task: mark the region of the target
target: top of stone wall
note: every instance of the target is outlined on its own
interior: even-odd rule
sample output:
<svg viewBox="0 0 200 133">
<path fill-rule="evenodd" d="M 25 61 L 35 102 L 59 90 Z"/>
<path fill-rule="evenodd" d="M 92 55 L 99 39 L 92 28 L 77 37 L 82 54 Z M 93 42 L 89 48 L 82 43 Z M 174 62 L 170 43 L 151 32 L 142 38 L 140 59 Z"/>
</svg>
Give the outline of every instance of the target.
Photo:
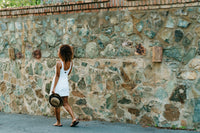
<svg viewBox="0 0 200 133">
<path fill-rule="evenodd" d="M 159 9 L 174 8 L 185 7 L 200 6 L 200 0 L 172 0 L 124 0 L 118 1 L 120 0 L 86 0 L 82 1 L 68 0 L 68 2 L 65 2 L 65 0 L 59 0 L 58 3 L 52 2 L 51 2 L 46 5 L 32 6 L 26 7 L 12 8 L 8 8 L 0 9 L 0 17 L 10 18 L 11 17 L 29 16 L 50 15 L 75 13 L 86 12 L 97 12 L 101 10 L 105 11 L 110 10 L 108 11 L 125 10 L 123 9 L 130 10 L 152 10 Z M 47 1 L 51 1 L 53 0 L 49 0 Z M 45 0 L 44 1 L 43 3 L 45 3 Z"/>
</svg>

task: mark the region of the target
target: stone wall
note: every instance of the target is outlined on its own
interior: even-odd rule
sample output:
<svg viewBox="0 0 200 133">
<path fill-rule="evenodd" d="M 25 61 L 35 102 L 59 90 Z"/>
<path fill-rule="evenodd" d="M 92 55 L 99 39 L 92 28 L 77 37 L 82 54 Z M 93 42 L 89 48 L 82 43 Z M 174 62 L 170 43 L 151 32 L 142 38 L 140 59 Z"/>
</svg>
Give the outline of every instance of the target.
<svg viewBox="0 0 200 133">
<path fill-rule="evenodd" d="M 199 128 L 200 116 L 200 46 L 200 7 L 189 7 L 187 8 L 178 8 L 158 10 L 138 11 L 116 11 L 110 12 L 102 11 L 94 13 L 87 13 L 47 16 L 35 16 L 1 19 L 0 20 L 0 112 L 19 113 L 37 115 L 53 115 L 53 109 L 48 102 L 48 95 L 52 79 L 55 73 L 54 69 L 57 59 L 57 51 L 60 44 L 69 44 L 73 46 L 75 51 L 74 66 L 70 78 L 69 76 L 71 93 L 69 101 L 78 118 L 84 120 L 100 120 L 126 122 L 129 123 L 165 127 L 185 127 L 189 129 Z M 152 62 L 152 47 L 159 46 L 163 48 L 162 63 L 156 63 Z M 42 54 L 42 58 L 38 59 L 34 58 L 32 54 L 36 50 L 40 50 Z M 9 48 L 14 48 L 15 60 L 9 60 Z M 66 112 L 62 111 L 62 117 L 66 117 L 70 118 Z"/>
<path fill-rule="evenodd" d="M 54 15 L 63 14 L 86 13 L 92 12 L 107 11 L 131 10 L 143 10 L 141 11 L 148 10 L 157 10 L 175 8 L 195 7 L 199 7 L 200 5 L 200 0 L 119 0 L 68 0 L 58 0 L 45 0 L 41 2 L 41 5 L 25 7 L 8 8 L 4 8 L 0 9 L 0 18 L 12 18 L 16 17 L 35 16 L 39 16 Z M 42 4 L 43 2 L 44 4 L 43 6 Z"/>
</svg>

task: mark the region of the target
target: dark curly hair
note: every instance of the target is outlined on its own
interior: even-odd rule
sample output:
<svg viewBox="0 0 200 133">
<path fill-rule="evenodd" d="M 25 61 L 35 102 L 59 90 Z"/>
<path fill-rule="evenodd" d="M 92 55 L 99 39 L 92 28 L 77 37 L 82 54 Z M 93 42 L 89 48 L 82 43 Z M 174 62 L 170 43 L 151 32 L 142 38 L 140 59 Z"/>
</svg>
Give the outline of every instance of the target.
<svg viewBox="0 0 200 133">
<path fill-rule="evenodd" d="M 72 48 L 68 45 L 61 45 L 59 49 L 58 55 L 61 60 L 65 62 L 69 62 L 67 61 L 71 62 L 73 54 Z"/>
</svg>

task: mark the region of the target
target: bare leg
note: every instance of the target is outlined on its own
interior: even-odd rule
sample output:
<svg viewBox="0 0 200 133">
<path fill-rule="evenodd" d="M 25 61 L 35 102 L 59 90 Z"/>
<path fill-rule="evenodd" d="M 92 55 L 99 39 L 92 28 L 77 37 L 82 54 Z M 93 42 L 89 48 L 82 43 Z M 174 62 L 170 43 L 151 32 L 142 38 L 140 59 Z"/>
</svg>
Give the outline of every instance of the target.
<svg viewBox="0 0 200 133">
<path fill-rule="evenodd" d="M 68 96 L 64 97 L 63 98 L 63 105 L 66 110 L 67 111 L 68 111 L 72 118 L 72 123 L 76 121 L 76 119 L 73 112 L 71 107 L 68 102 Z"/>
<path fill-rule="evenodd" d="M 62 126 L 61 122 L 60 121 L 60 106 L 59 108 L 55 108 L 55 113 L 57 121 L 54 125 L 55 126 Z"/>
</svg>

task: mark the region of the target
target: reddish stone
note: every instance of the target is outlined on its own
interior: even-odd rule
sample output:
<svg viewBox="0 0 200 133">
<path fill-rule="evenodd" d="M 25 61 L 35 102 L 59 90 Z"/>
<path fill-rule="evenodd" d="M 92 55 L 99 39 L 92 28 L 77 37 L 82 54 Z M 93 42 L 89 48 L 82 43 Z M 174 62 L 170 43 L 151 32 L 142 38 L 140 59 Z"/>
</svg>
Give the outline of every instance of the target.
<svg viewBox="0 0 200 133">
<path fill-rule="evenodd" d="M 127 90 L 131 91 L 131 90 L 135 88 L 136 85 L 132 83 L 133 84 L 129 84 L 123 83 L 122 86 L 124 88 Z"/>
<path fill-rule="evenodd" d="M 178 108 L 171 104 L 166 104 L 165 107 L 165 111 L 163 115 L 168 121 L 178 121 L 179 119 L 180 113 L 178 109 Z"/>
<path fill-rule="evenodd" d="M 77 91 L 72 91 L 72 93 L 73 95 L 78 97 L 83 98 L 85 97 L 81 92 Z"/>
<path fill-rule="evenodd" d="M 113 89 L 114 89 L 114 84 L 112 80 L 107 80 L 106 85 L 106 89 L 110 90 Z"/>
<path fill-rule="evenodd" d="M 44 97 L 41 91 L 42 90 L 37 90 L 35 91 L 38 98 L 43 98 Z"/>
<path fill-rule="evenodd" d="M 153 126 L 154 124 L 154 122 L 152 118 L 146 115 L 143 115 L 145 116 L 141 116 L 143 117 L 141 118 L 139 123 L 143 126 Z"/>
<path fill-rule="evenodd" d="M 19 59 L 23 58 L 23 54 L 21 52 L 17 52 L 19 53 L 16 53 L 16 58 Z"/>
<path fill-rule="evenodd" d="M 7 88 L 5 82 L 1 82 L 0 85 L 0 89 L 3 94 L 6 92 Z"/>
<path fill-rule="evenodd" d="M 138 55 L 145 55 L 146 54 L 146 50 L 145 50 L 144 46 L 141 45 L 143 44 L 140 44 L 136 45 L 136 50 L 135 54 Z"/>
<path fill-rule="evenodd" d="M 35 50 L 35 52 L 34 50 L 32 54 L 34 58 L 39 59 L 41 58 L 41 51 L 39 50 Z"/>
<path fill-rule="evenodd" d="M 140 111 L 137 109 L 129 108 L 128 111 L 130 113 L 136 115 L 134 116 L 139 116 L 140 115 Z"/>
</svg>

